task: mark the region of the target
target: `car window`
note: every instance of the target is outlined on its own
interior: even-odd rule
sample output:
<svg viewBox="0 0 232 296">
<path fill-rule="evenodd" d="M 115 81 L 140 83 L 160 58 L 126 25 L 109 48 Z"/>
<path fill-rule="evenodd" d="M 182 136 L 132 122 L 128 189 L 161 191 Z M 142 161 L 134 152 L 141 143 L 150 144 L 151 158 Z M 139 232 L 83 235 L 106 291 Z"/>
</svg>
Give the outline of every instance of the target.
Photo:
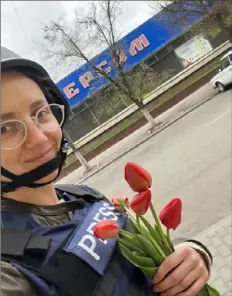
<svg viewBox="0 0 232 296">
<path fill-rule="evenodd" d="M 222 61 L 221 59 L 221 70 L 223 70 L 229 66 L 230 66 L 230 62 L 227 56 L 226 59 L 225 57 Z"/>
<path fill-rule="evenodd" d="M 232 63 L 232 54 L 229 54 L 229 58 L 231 63 Z"/>
</svg>

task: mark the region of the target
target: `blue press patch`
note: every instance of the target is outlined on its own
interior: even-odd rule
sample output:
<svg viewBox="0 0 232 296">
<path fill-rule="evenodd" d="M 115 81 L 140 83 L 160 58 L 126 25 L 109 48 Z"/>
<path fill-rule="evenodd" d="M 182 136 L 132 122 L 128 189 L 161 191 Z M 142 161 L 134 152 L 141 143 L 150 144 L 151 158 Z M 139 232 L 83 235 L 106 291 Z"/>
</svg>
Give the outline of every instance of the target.
<svg viewBox="0 0 232 296">
<path fill-rule="evenodd" d="M 65 247 L 64 251 L 74 254 L 80 258 L 88 264 L 98 273 L 103 276 L 113 253 L 115 248 L 116 243 L 116 239 L 112 239 L 103 241 L 96 238 L 93 234 L 93 227 L 100 221 L 108 219 L 115 220 L 118 224 L 120 228 L 123 228 L 127 219 L 127 214 L 122 214 L 116 213 L 112 204 L 106 201 L 101 201 L 95 203 L 88 212 L 83 220 L 81 224 L 77 229 L 72 238 Z M 72 219 L 75 220 L 75 213 Z"/>
</svg>

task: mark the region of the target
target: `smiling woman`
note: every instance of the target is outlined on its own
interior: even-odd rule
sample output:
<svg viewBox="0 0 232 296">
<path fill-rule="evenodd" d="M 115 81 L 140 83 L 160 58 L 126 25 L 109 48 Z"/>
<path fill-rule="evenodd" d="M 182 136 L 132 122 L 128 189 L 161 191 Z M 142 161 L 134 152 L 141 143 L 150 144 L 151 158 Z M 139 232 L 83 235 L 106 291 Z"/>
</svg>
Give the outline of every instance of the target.
<svg viewBox="0 0 232 296">
<path fill-rule="evenodd" d="M 41 90 L 37 83 L 23 73 L 17 72 L 3 72 L 2 77 L 1 100 L 1 111 L 2 115 L 1 126 L 1 134 L 2 146 L 1 155 L 2 167 L 4 168 L 2 181 L 6 182 L 8 176 L 4 174 L 4 170 L 12 172 L 16 175 L 20 175 L 28 173 L 36 175 L 34 180 L 40 183 L 51 183 L 58 175 L 58 167 L 50 172 L 49 166 L 51 161 L 55 158 L 60 149 L 62 137 L 62 132 L 60 128 L 64 121 L 64 106 L 57 104 L 49 104 L 44 94 Z M 47 163 L 48 176 L 43 173 L 42 178 L 38 175 L 37 171 L 33 172 L 36 168 Z"/>
<path fill-rule="evenodd" d="M 140 269 L 126 261 L 119 250 L 116 240 L 103 241 L 94 237 L 92 229 L 97 222 L 112 217 L 118 222 L 121 228 L 130 229 L 130 221 L 124 213 L 116 213 L 111 203 L 98 191 L 87 186 L 64 185 L 59 187 L 54 187 L 54 182 L 59 175 L 65 160 L 68 147 L 62 131 L 63 126 L 68 117 L 69 111 L 68 104 L 44 68 L 32 61 L 23 59 L 7 49 L 2 47 L 1 52 L 1 182 L 2 189 L 1 196 L 1 235 L 2 239 L 1 250 L 1 296 L 40 296 L 74 296 L 78 295 L 91 296 L 103 295 L 108 296 L 147 296 L 158 295 L 153 290 L 160 289 L 170 295 L 175 295 L 184 290 L 182 281 L 188 284 L 193 283 L 198 269 L 201 268 L 201 280 L 194 284 L 194 288 L 200 290 L 202 285 L 207 281 L 210 264 L 210 253 L 203 248 L 197 243 L 191 243 L 191 247 L 183 245 L 161 267 L 161 275 L 167 274 L 170 263 L 178 268 L 156 287 L 152 287 L 152 281 L 143 274 Z M 173 275 L 176 280 L 173 286 L 171 279 Z M 191 277 L 188 273 L 193 270 Z"/>
</svg>

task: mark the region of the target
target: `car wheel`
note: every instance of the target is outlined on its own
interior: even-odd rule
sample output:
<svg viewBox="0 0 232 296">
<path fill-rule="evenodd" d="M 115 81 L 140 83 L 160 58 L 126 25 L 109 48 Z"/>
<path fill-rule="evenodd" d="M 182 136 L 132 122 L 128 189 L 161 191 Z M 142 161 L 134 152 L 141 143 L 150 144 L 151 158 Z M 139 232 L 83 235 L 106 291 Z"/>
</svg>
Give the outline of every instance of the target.
<svg viewBox="0 0 232 296">
<path fill-rule="evenodd" d="M 216 85 L 220 92 L 224 92 L 225 91 L 225 87 L 222 83 L 218 82 L 217 81 Z"/>
</svg>

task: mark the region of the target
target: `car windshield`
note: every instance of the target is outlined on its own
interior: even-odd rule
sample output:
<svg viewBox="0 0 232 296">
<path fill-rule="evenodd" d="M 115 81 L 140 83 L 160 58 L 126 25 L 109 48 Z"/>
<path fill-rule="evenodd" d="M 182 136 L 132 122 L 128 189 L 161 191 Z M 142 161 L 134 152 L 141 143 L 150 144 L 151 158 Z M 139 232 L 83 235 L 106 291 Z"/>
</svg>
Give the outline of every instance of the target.
<svg viewBox="0 0 232 296">
<path fill-rule="evenodd" d="M 230 62 L 228 56 L 227 56 L 221 60 L 221 70 L 223 70 L 227 68 L 230 64 Z"/>
</svg>

